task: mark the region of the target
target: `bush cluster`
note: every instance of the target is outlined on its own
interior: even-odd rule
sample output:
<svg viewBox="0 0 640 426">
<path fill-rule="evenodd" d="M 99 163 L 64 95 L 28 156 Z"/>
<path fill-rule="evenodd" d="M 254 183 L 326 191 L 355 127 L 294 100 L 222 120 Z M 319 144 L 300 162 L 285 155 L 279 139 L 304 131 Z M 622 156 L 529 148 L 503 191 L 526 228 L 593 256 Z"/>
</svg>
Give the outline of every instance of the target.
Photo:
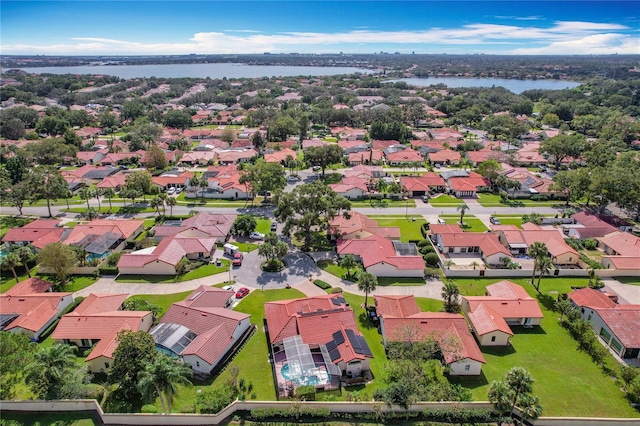
<svg viewBox="0 0 640 426">
<path fill-rule="evenodd" d="M 322 280 L 317 279 L 313 281 L 315 285 L 324 290 L 327 290 L 333 287 L 328 283 Z"/>
<path fill-rule="evenodd" d="M 302 418 L 307 419 L 329 419 L 332 415 L 330 409 L 320 408 L 305 408 L 301 403 L 284 410 L 275 408 L 255 409 L 250 411 L 250 419 L 257 421 L 273 420 L 292 419 L 298 419 Z"/>
</svg>

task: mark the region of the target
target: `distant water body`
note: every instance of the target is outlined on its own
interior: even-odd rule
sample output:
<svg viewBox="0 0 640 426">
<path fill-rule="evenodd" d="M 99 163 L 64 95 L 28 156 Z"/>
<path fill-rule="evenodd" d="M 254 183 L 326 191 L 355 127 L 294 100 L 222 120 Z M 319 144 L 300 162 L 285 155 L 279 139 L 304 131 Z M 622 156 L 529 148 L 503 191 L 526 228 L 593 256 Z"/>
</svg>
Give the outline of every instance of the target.
<svg viewBox="0 0 640 426">
<path fill-rule="evenodd" d="M 235 63 L 212 63 L 208 64 L 177 64 L 121 65 L 81 66 L 57 67 L 42 67 L 18 68 L 26 72 L 37 74 L 100 74 L 114 76 L 125 79 L 149 77 L 168 78 L 253 78 L 299 76 L 323 76 L 359 73 L 370 73 L 370 70 L 347 67 L 292 66 L 247 65 Z"/>
<path fill-rule="evenodd" d="M 427 78 L 406 78 L 393 81 L 403 81 L 412 86 L 425 87 L 433 85 L 443 84 L 450 88 L 471 87 L 487 87 L 500 86 L 516 94 L 522 93 L 523 91 L 535 89 L 548 90 L 559 90 L 578 87 L 581 83 L 562 80 L 526 80 L 510 79 L 488 78 L 469 78 L 447 77 L 431 77 Z"/>
</svg>

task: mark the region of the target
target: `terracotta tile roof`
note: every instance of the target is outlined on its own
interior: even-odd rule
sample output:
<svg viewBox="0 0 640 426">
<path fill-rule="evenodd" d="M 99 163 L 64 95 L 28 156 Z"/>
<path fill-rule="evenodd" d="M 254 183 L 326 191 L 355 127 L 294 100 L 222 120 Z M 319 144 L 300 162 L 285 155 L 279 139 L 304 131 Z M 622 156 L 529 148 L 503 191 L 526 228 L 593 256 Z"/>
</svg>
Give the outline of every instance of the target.
<svg viewBox="0 0 640 426">
<path fill-rule="evenodd" d="M 150 250 L 146 249 L 142 250 L 138 253 L 135 252 L 122 255 L 118 263 L 118 267 L 125 268 L 133 268 L 137 267 L 141 268 L 152 262 L 158 261 L 175 267 L 183 257 L 189 254 L 201 254 L 199 253 L 211 254 L 216 244 L 216 239 L 205 237 L 190 237 L 184 234 L 188 231 L 182 234 L 174 235 L 162 239 L 158 245 Z"/>
<path fill-rule="evenodd" d="M 610 260 L 613 265 L 616 269 L 635 270 L 640 269 L 640 256 L 602 256 L 602 259 L 606 259 Z"/>
<path fill-rule="evenodd" d="M 122 239 L 129 239 L 137 230 L 143 226 L 144 221 L 136 219 L 119 220 L 96 219 L 88 223 L 75 226 L 71 231 L 69 235 L 65 240 L 65 244 L 69 245 L 80 242 L 84 238 L 89 235 L 101 235 L 109 233 L 122 235 Z"/>
<path fill-rule="evenodd" d="M 337 239 L 337 252 L 341 255 L 352 254 L 360 257 L 365 268 L 384 262 L 392 265 L 399 269 L 424 269 L 424 261 L 421 256 L 399 256 L 396 252 L 392 242 L 388 239 L 375 234 L 371 236 L 363 239 Z"/>
<path fill-rule="evenodd" d="M 4 293 L 5 296 L 20 295 L 26 295 L 40 293 L 44 293 L 50 290 L 53 285 L 52 283 L 35 277 L 32 277 L 18 283 Z"/>
<path fill-rule="evenodd" d="M 447 184 L 440 175 L 435 173 L 430 172 L 418 177 L 401 177 L 400 180 L 401 185 L 408 191 L 429 191 L 433 187 L 443 187 Z"/>
<path fill-rule="evenodd" d="M 423 162 L 424 158 L 416 151 L 412 149 L 405 149 L 400 151 L 385 154 L 389 162 Z"/>
<path fill-rule="evenodd" d="M 222 308 L 188 306 L 186 301 L 173 303 L 162 318 L 162 323 L 173 323 L 185 326 L 198 335 L 208 331 L 219 326 L 223 326 L 229 334 L 233 334 L 237 326 L 238 322 L 250 317 L 250 315 Z"/>
<path fill-rule="evenodd" d="M 490 295 L 494 297 L 506 298 L 511 300 L 522 299 L 529 299 L 531 298 L 523 287 L 507 280 L 505 280 L 486 286 L 486 292 Z"/>
<path fill-rule="evenodd" d="M 449 161 L 453 162 L 461 160 L 460 152 L 456 151 L 448 150 L 443 150 L 427 154 L 430 161 L 437 162 L 442 162 Z"/>
<path fill-rule="evenodd" d="M 48 292 L 40 293 L 31 293 L 32 288 L 31 285 L 17 286 L 17 288 L 4 294 L 0 295 L 0 314 L 15 314 L 19 316 L 4 329 L 9 330 L 19 327 L 31 331 L 36 332 L 43 328 L 45 324 L 60 313 L 61 301 L 72 294 L 67 292 L 63 293 Z M 36 287 L 42 288 L 41 284 L 36 284 Z"/>
<path fill-rule="evenodd" d="M 110 359 L 113 358 L 113 354 L 119 343 L 117 336 L 119 332 L 127 330 L 136 331 L 131 328 L 131 324 L 128 322 L 123 322 L 121 326 L 108 333 L 101 338 L 86 358 L 85 361 L 90 361 L 102 356 Z"/>
<path fill-rule="evenodd" d="M 132 330 L 138 331 L 143 324 L 143 318 L 153 314 L 148 311 L 112 311 L 110 312 L 95 313 L 88 315 L 74 315 L 68 314 L 63 316 L 52 334 L 52 338 L 56 340 L 71 339 L 102 339 L 112 334 L 114 330 L 118 330 L 125 326 Z"/>
<path fill-rule="evenodd" d="M 625 348 L 636 348 L 640 347 L 640 305 L 621 305 L 612 309 L 596 308 L 598 314 L 619 340 Z"/>
<path fill-rule="evenodd" d="M 462 315 L 437 312 L 423 312 L 411 318 L 384 318 L 386 338 L 391 341 L 397 339 L 406 338 L 407 333 L 414 335 L 413 339 L 417 341 L 432 338 L 436 340 L 440 346 L 447 364 L 466 359 L 471 359 L 482 363 L 486 362 L 474 338 L 469 331 L 466 321 Z"/>
<path fill-rule="evenodd" d="M 490 186 L 490 182 L 485 178 L 474 172 L 470 172 L 468 177 L 452 177 L 447 180 L 450 187 L 455 190 L 460 191 L 477 190 L 482 187 L 486 187 Z"/>
<path fill-rule="evenodd" d="M 230 347 L 235 341 L 233 337 L 222 324 L 198 335 L 183 351 L 181 355 L 195 355 L 202 359 L 209 364 L 213 364 L 228 351 Z"/>
<path fill-rule="evenodd" d="M 125 186 L 126 178 L 127 174 L 120 173 L 104 178 L 101 182 L 97 184 L 97 188 L 111 188 L 113 189 Z"/>
<path fill-rule="evenodd" d="M 412 295 L 375 295 L 374 297 L 377 314 L 382 315 L 385 319 L 393 317 L 403 318 L 408 317 L 421 312 Z"/>
<path fill-rule="evenodd" d="M 456 224 L 430 224 L 430 229 L 433 235 L 441 234 L 456 233 L 460 233 L 464 232 L 460 226 Z"/>
<path fill-rule="evenodd" d="M 228 300 L 234 295 L 233 291 L 220 289 L 215 287 L 210 287 L 202 285 L 188 295 L 184 301 L 186 305 L 195 308 L 202 307 L 225 308 Z"/>
<path fill-rule="evenodd" d="M 60 224 L 60 220 L 49 220 L 39 219 L 19 228 L 10 228 L 1 240 L 5 242 L 29 242 L 37 248 L 42 248 L 47 244 L 52 242 L 59 241 L 65 229 L 57 226 Z"/>
<path fill-rule="evenodd" d="M 513 335 L 512 331 L 502 316 L 496 312 L 489 306 L 486 304 L 480 303 L 473 312 L 469 312 L 468 315 L 470 321 L 473 325 L 476 334 L 480 336 L 496 331 L 500 331 L 509 335 Z"/>
<path fill-rule="evenodd" d="M 570 300 L 580 307 L 588 307 L 593 309 L 600 308 L 614 308 L 617 304 L 606 295 L 599 291 L 589 288 L 583 288 L 569 293 Z"/>
<path fill-rule="evenodd" d="M 265 162 L 273 162 L 278 163 L 286 161 L 287 156 L 291 156 L 293 159 L 297 159 L 297 154 L 295 150 L 285 148 L 279 151 L 275 151 L 272 153 L 264 155 Z"/>
<path fill-rule="evenodd" d="M 120 294 L 98 294 L 92 293 L 84 299 L 73 311 L 67 315 L 72 316 L 85 316 L 114 311 L 118 311 L 123 303 L 128 297 L 128 293 Z"/>
<path fill-rule="evenodd" d="M 448 138 L 463 139 L 463 135 L 458 131 L 454 129 L 450 128 L 441 128 L 439 129 L 430 129 L 429 132 L 433 139 L 446 139 Z"/>
<path fill-rule="evenodd" d="M 625 232 L 617 232 L 596 239 L 613 250 L 620 255 L 627 256 L 640 257 L 640 239 L 632 234 Z"/>
<path fill-rule="evenodd" d="M 481 163 L 491 159 L 495 159 L 500 162 L 507 161 L 509 157 L 508 155 L 499 151 L 485 150 L 479 151 L 467 151 L 467 157 L 474 163 Z"/>
<path fill-rule="evenodd" d="M 603 237 L 608 234 L 618 231 L 618 229 L 604 221 L 597 216 L 584 211 L 582 212 L 578 212 L 571 216 L 576 222 L 586 227 L 586 230 L 580 229 L 579 232 L 582 238 L 588 238 Z"/>
<path fill-rule="evenodd" d="M 487 233 L 461 232 L 454 233 L 442 233 L 441 236 L 444 248 L 453 247 L 479 247 L 483 255 L 490 256 L 499 253 L 505 254 L 506 256 L 511 257 L 511 253 L 499 242 L 498 238 L 495 234 Z"/>
<path fill-rule="evenodd" d="M 335 218 L 329 225 L 331 232 L 340 235 L 346 235 L 361 231 L 365 231 L 391 239 L 400 237 L 400 229 L 396 227 L 380 227 L 376 221 L 356 211 L 350 211 L 349 213 L 350 217 L 348 219 L 341 215 Z"/>
<path fill-rule="evenodd" d="M 347 178 L 353 176 L 370 179 L 375 175 L 373 174 L 378 174 L 382 175 L 384 169 L 380 166 L 369 166 L 360 164 L 349 169 L 344 170 L 344 174 Z"/>
<path fill-rule="evenodd" d="M 154 227 L 156 237 L 164 237 L 177 234 L 189 229 L 195 229 L 211 237 L 218 238 L 227 236 L 237 216 L 236 214 L 199 213 L 193 217 L 183 220 L 180 226 L 158 226 Z"/>
</svg>

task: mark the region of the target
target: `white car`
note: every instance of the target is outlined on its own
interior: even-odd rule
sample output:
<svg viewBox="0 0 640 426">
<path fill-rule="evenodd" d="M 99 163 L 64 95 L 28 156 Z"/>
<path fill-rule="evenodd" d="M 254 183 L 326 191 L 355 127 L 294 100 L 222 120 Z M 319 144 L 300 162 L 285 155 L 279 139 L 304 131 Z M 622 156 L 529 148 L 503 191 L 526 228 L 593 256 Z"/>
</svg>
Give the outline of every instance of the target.
<svg viewBox="0 0 640 426">
<path fill-rule="evenodd" d="M 264 239 L 265 234 L 258 232 L 252 232 L 249 237 L 253 240 L 260 240 Z"/>
<path fill-rule="evenodd" d="M 230 291 L 234 291 L 234 287 L 231 285 L 227 285 L 221 288 L 224 290 Z"/>
<path fill-rule="evenodd" d="M 168 195 L 172 195 L 175 194 L 176 190 L 176 188 L 174 187 L 172 187 L 168 189 L 167 193 Z"/>
</svg>

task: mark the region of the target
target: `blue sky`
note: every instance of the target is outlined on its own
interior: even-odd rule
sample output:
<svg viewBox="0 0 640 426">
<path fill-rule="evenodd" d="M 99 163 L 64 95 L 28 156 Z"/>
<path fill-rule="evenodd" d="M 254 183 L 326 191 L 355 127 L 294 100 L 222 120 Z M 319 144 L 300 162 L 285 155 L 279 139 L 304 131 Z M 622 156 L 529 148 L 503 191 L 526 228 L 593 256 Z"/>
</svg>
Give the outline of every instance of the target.
<svg viewBox="0 0 640 426">
<path fill-rule="evenodd" d="M 0 5 L 0 52 L 4 54 L 99 55 L 217 54 L 278 52 L 320 53 L 367 53 L 380 52 L 522 54 L 640 54 L 640 3 L 636 1 L 405 1 L 155 1 L 2 1 Z"/>
</svg>

